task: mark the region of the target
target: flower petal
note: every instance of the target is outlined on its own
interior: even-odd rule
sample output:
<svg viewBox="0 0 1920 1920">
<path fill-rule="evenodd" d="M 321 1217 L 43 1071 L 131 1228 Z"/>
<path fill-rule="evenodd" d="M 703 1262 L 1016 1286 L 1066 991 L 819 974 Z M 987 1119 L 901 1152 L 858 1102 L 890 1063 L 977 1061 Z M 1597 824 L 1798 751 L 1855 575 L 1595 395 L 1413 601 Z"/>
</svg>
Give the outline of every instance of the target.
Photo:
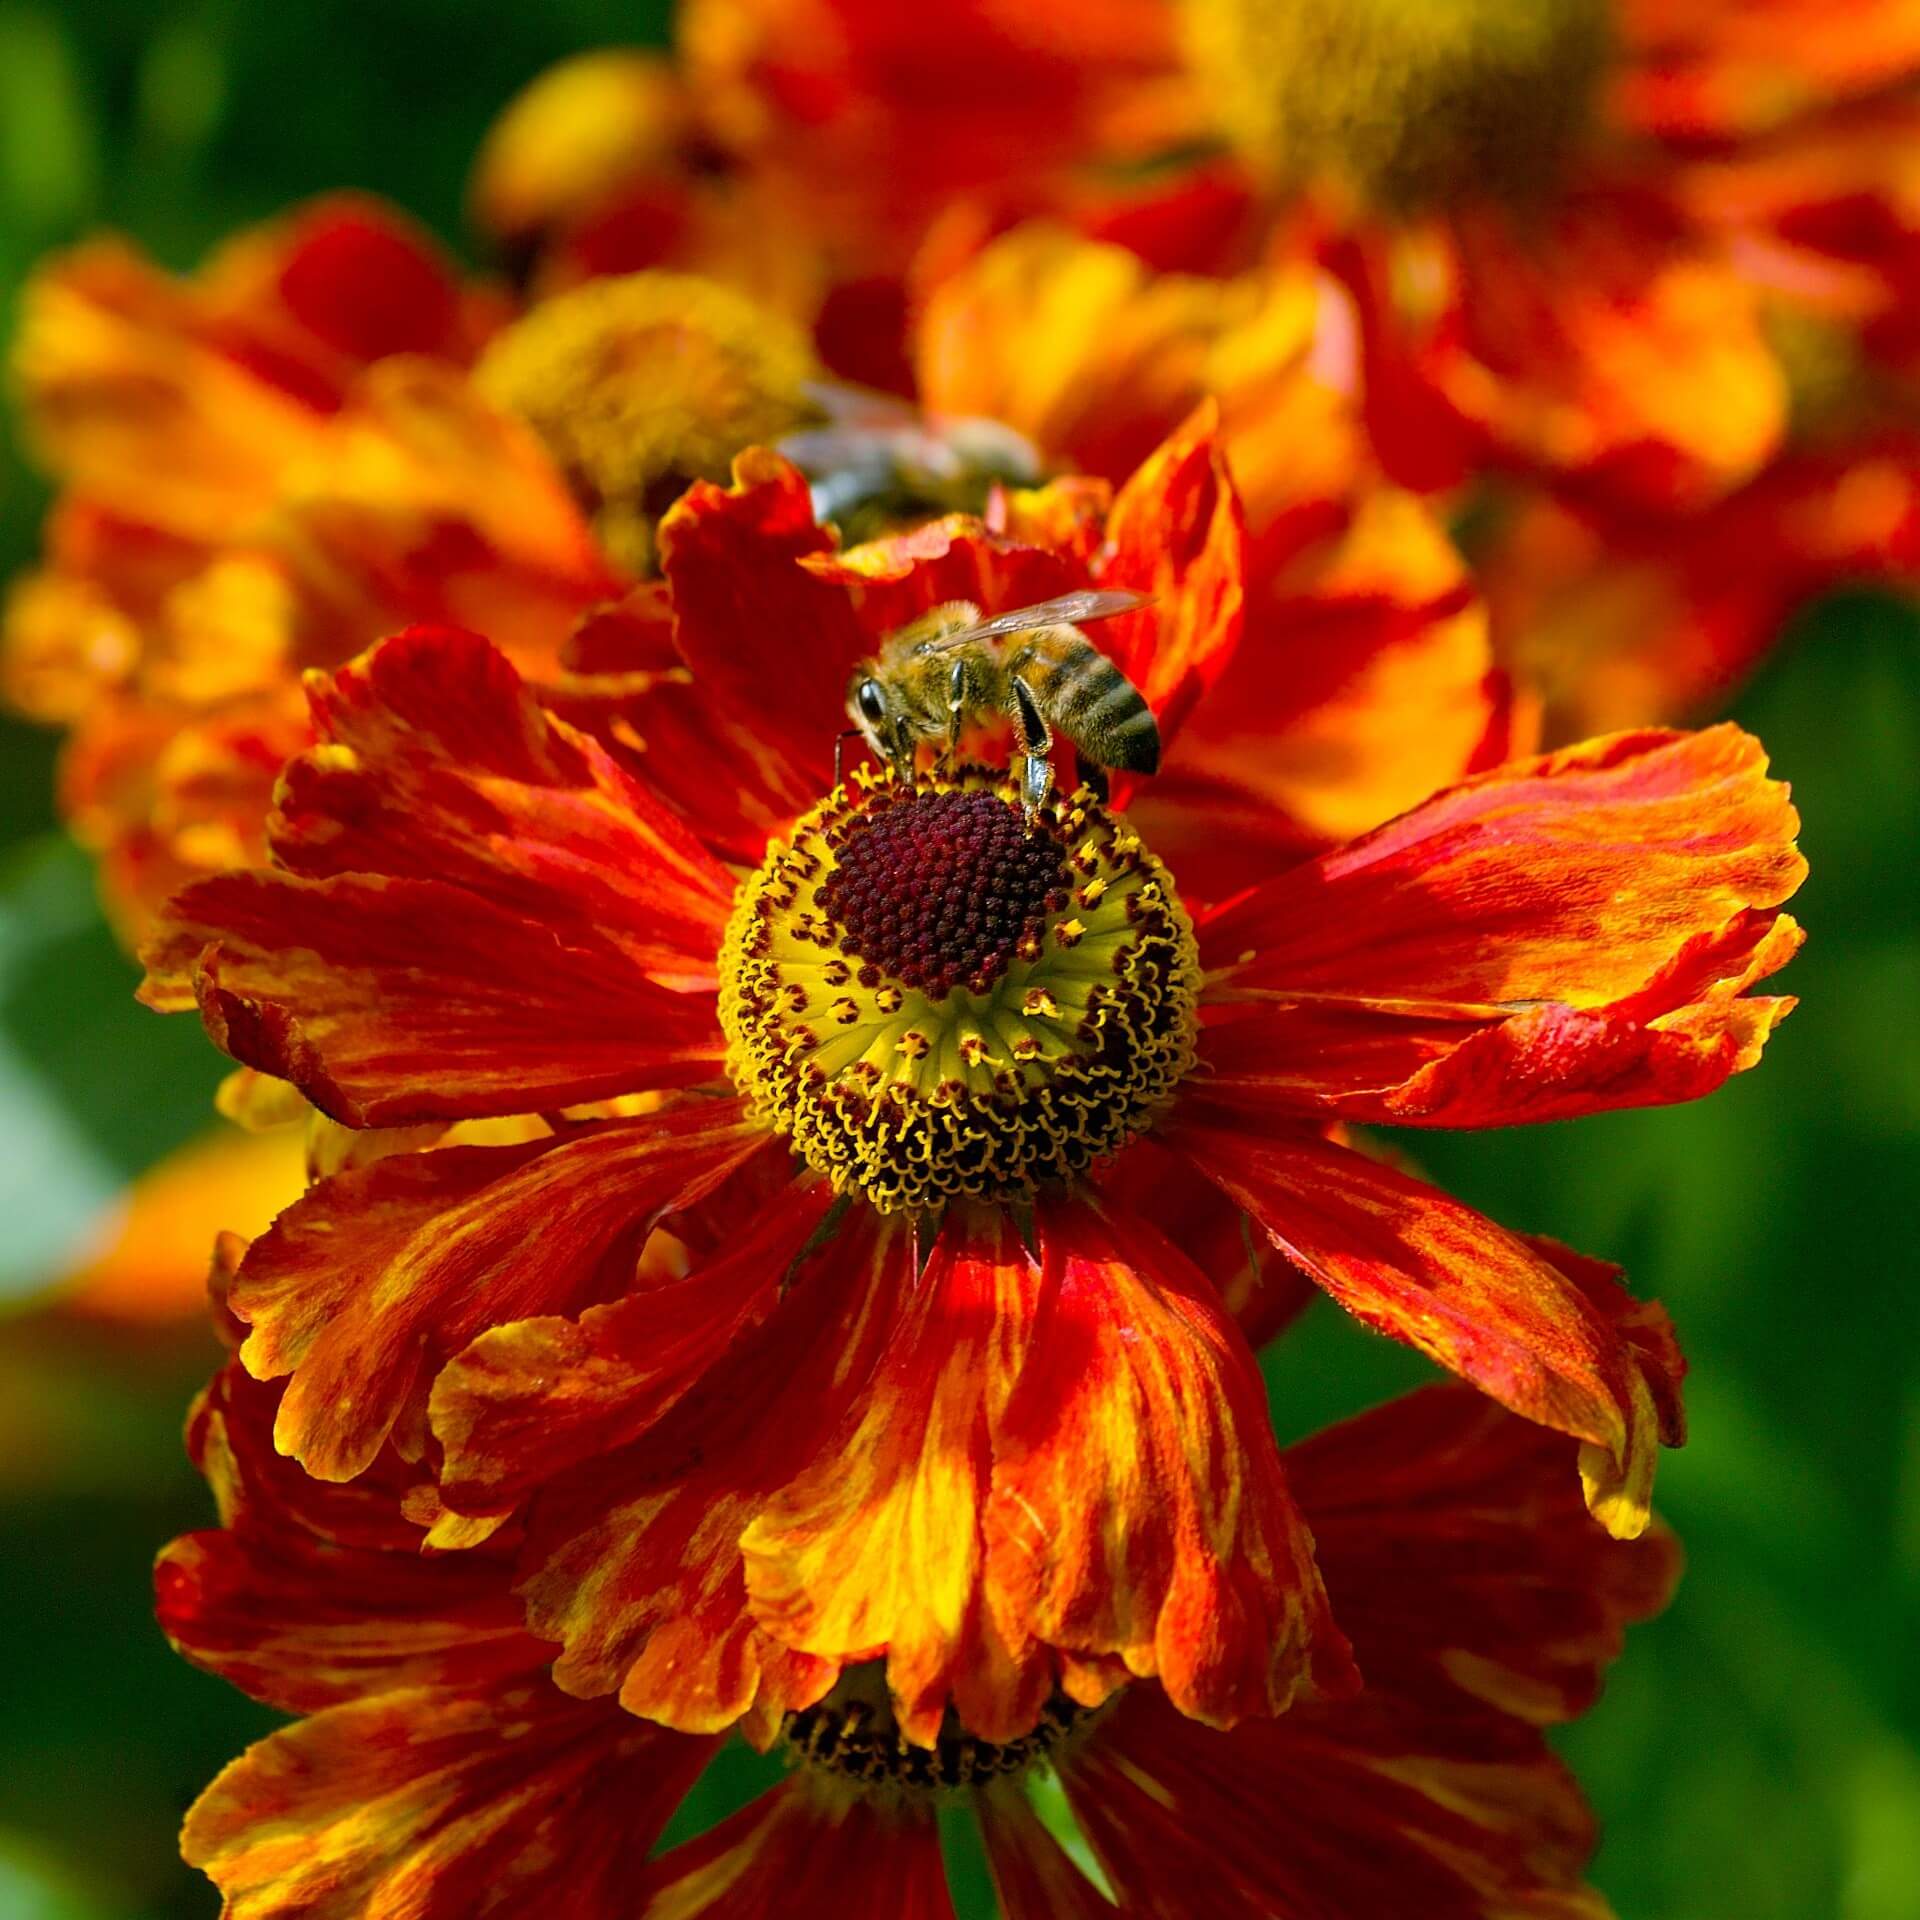
<svg viewBox="0 0 1920 1920">
<path fill-rule="evenodd" d="M 1051 1689 L 1047 1664 L 1023 1633 L 1015 1652 L 983 1620 L 981 1511 L 986 1502 L 994 1436 L 1028 1351 L 1040 1279 L 1008 1223 L 997 1212 L 967 1223 L 950 1220 L 912 1294 L 902 1307 L 868 1392 L 807 1468 L 768 1499 L 740 1540 L 754 1614 L 766 1632 L 803 1651 L 844 1662 L 884 1647 L 889 1687 L 905 1738 L 931 1747 L 953 1697 L 970 1731 L 986 1739 L 1011 1739 L 1030 1731 Z"/>
<path fill-rule="evenodd" d="M 1728 725 L 1697 735 L 1626 733 L 1469 780 L 1349 846 L 1252 889 L 1202 927 L 1202 957 L 1221 972 L 1206 1049 L 1214 1070 L 1285 1107 L 1456 1125 L 1538 1118 L 1692 1096 L 1752 1063 L 1783 1004 L 1742 999 L 1746 987 L 1784 963 L 1797 941 L 1790 923 L 1769 912 L 1797 888 L 1806 868 L 1792 842 L 1798 819 L 1751 737 Z"/>
<path fill-rule="evenodd" d="M 996 1896 L 1006 1920 L 1110 1920 L 1116 1906 L 1065 1852 L 1042 1821 L 1020 1784 L 994 1783 L 977 1800 Z"/>
<path fill-rule="evenodd" d="M 1203 1109 L 1191 1109 L 1171 1137 L 1198 1166 L 1251 1212 L 1280 1249 L 1362 1323 L 1413 1346 L 1523 1417 L 1577 1437 L 1595 1451 L 1588 1465 L 1596 1509 L 1614 1531 L 1629 1537 L 1645 1528 L 1653 1457 L 1661 1437 L 1678 1444 L 1678 1356 L 1667 1342 L 1649 1342 L 1639 1308 L 1596 1262 L 1563 1272 L 1546 1254 L 1431 1186 L 1348 1149 L 1306 1135 L 1249 1137 L 1229 1115 L 1208 1120 Z"/>
<path fill-rule="evenodd" d="M 1422 1703 L 1437 1716 L 1463 1716 L 1478 1705 L 1540 1727 L 1572 1720 L 1594 1704 L 1604 1668 L 1621 1653 L 1624 1626 L 1660 1611 L 1678 1578 L 1679 1556 L 1673 1538 L 1657 1527 L 1629 1544 L 1610 1539 L 1583 1513 L 1566 1439 L 1516 1420 L 1462 1387 L 1427 1388 L 1321 1433 L 1288 1451 L 1287 1466 L 1312 1525 L 1324 1574 L 1371 1690 Z"/>
<path fill-rule="evenodd" d="M 923 1809 L 886 1807 L 869 1798 L 813 1796 L 800 1780 L 790 1780 L 707 1833 L 667 1852 L 655 1862 L 645 1882 L 645 1920 L 699 1920 L 699 1916 L 735 1916 L 833 1914 L 844 1920 L 954 1920 L 936 1824 Z"/>
<path fill-rule="evenodd" d="M 150 972 L 141 997 L 166 1011 L 188 1003 L 178 982 L 190 978 L 211 1038 L 240 1063 L 291 1081 L 321 1110 L 350 1127 L 369 1127 L 546 1110 L 714 1077 L 724 1052 L 711 994 L 674 992 L 650 981 L 612 941 L 589 927 L 557 929 L 442 881 L 348 874 L 313 881 L 277 872 L 231 873 L 188 887 L 171 905 L 144 954 Z"/>
<path fill-rule="evenodd" d="M 275 1708 L 305 1713 L 391 1688 L 433 1685 L 480 1690 L 523 1682 L 543 1669 L 548 1649 L 526 1632 L 510 1587 L 510 1561 L 493 1551 L 454 1559 L 422 1558 L 419 1532 L 400 1516 L 404 1477 L 390 1459 L 347 1487 L 314 1481 L 273 1449 L 272 1428 L 279 1393 L 229 1363 L 197 1406 L 189 1431 L 192 1453 L 220 1500 L 223 1527 L 178 1538 L 161 1553 L 155 1568 L 156 1608 L 162 1630 L 185 1656 Z"/>
<path fill-rule="evenodd" d="M 846 680 L 867 647 L 844 591 L 808 573 L 799 562 L 834 549 L 834 535 L 815 524 L 808 484 L 791 465 L 762 449 L 751 449 L 736 461 L 731 487 L 696 481 L 659 523 L 662 570 L 672 591 L 680 655 L 707 697 L 747 718 L 762 744 L 762 755 L 795 783 L 803 806 L 830 784 L 833 740 L 842 728 Z"/>
<path fill-rule="evenodd" d="M 1220 447 L 1218 406 L 1206 401 L 1119 488 L 1107 524 L 1108 553 L 1097 573 L 1102 586 L 1129 588 L 1148 594 L 1155 604 L 1118 617 L 1101 629 L 1098 642 L 1147 699 L 1166 742 L 1226 669 L 1239 640 L 1244 604 L 1246 523 Z"/>
<path fill-rule="evenodd" d="M 506 658 L 484 639 L 457 630 L 422 628 L 385 642 L 309 689 L 320 746 L 290 763 L 284 774 L 269 840 L 281 866 L 312 879 L 351 873 L 441 880 L 557 929 L 578 925 L 596 930 L 656 974 L 709 977 L 731 905 L 734 878 L 704 849 L 689 826 L 613 761 L 597 743 L 543 712 Z"/>
<path fill-rule="evenodd" d="M 1202 1913 L 1230 1920 L 1309 1912 L 1326 1920 L 1374 1920 L 1385 1913 L 1458 1920 L 1525 1914 L 1533 1920 L 1606 1920 L 1606 1905 L 1579 1883 L 1596 1834 L 1578 1790 L 1538 1732 L 1589 1704 L 1626 1625 L 1656 1612 L 1670 1593 L 1677 1557 L 1664 1535 L 1627 1545 L 1612 1541 L 1582 1513 L 1568 1468 L 1573 1449 L 1458 1389 L 1431 1389 L 1344 1424 L 1291 1451 L 1288 1461 L 1320 1547 L 1329 1592 L 1368 1680 L 1364 1692 L 1215 1734 L 1193 1725 L 1150 1689 L 1134 1689 L 1062 1764 L 1069 1801 L 1125 1911 Z"/>
<path fill-rule="evenodd" d="M 269 1736 L 224 1770 L 190 1810 L 182 1838 L 182 1853 L 220 1886 L 229 1920 L 356 1920 L 405 1914 L 412 1920 L 464 1920 L 489 1911 L 535 1912 L 559 1920 L 589 1920 L 624 1908 L 675 1803 L 710 1755 L 710 1743 L 673 1736 L 605 1706 L 570 1701 L 539 1680 L 479 1696 L 441 1689 L 404 1689 L 337 1706 Z"/>
<path fill-rule="evenodd" d="M 482 1334 L 441 1372 L 431 1394 L 431 1425 L 442 1450 L 440 1492 L 454 1510 L 478 1516 L 509 1511 L 541 1483 L 587 1460 L 632 1443 L 667 1414 L 729 1347 L 773 1311 L 785 1276 L 830 1203 L 819 1188 L 793 1187 L 729 1235 L 723 1253 L 675 1281 L 647 1287 L 584 1313 L 577 1321 L 554 1317 L 517 1321 Z"/>
<path fill-rule="evenodd" d="M 553 1671 L 561 1687 L 584 1696 L 618 1690 L 627 1709 L 691 1732 L 720 1731 L 751 1711 L 770 1717 L 811 1704 L 834 1684 L 836 1663 L 786 1649 L 758 1626 L 749 1605 L 739 1538 L 767 1498 L 813 1456 L 864 1392 L 912 1281 L 910 1242 L 856 1217 L 801 1272 L 774 1312 L 731 1347 L 718 1365 L 639 1441 L 563 1475 L 534 1498 L 520 1584 L 532 1630 L 563 1644 Z"/>
<path fill-rule="evenodd" d="M 230 1306 L 251 1328 L 242 1357 L 260 1379 L 295 1373 L 277 1422 L 278 1443 L 321 1479 L 346 1479 L 363 1470 L 396 1426 L 411 1451 L 423 1442 L 426 1395 L 437 1367 L 487 1327 L 590 1300 L 615 1266 L 634 1261 L 654 1217 L 712 1187 L 761 1141 L 736 1102 L 700 1103 L 653 1115 L 593 1124 L 575 1136 L 500 1147 L 458 1147 L 392 1155 L 319 1184 L 251 1247 L 231 1287 Z"/>
<path fill-rule="evenodd" d="M 1253 1358 L 1203 1276 L 1138 1216 L 1050 1204 L 1041 1213 L 1042 1281 L 1027 1361 L 994 1440 L 993 1491 L 985 1515 L 987 1577 L 998 1617 L 1057 1647 L 1121 1658 L 1135 1675 L 1157 1675 L 1177 1709 L 1215 1726 L 1282 1710 L 1308 1683 L 1331 1692 L 1350 1683 L 1345 1647 L 1329 1620 L 1308 1537 L 1284 1483 Z"/>
</svg>

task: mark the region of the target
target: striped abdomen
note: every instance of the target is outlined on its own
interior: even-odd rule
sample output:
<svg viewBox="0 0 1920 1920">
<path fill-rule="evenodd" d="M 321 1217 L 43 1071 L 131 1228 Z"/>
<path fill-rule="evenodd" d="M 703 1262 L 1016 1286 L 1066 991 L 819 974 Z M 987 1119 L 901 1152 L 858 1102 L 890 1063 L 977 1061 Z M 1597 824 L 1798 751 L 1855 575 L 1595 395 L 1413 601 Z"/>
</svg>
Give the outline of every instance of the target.
<svg viewBox="0 0 1920 1920">
<path fill-rule="evenodd" d="M 1158 768 L 1160 741 L 1153 713 L 1135 685 L 1075 627 L 1059 626 L 1024 634 L 1006 662 L 1008 671 L 1025 679 L 1050 725 L 1068 738 L 1083 757 L 1104 768 L 1151 774 Z"/>
</svg>

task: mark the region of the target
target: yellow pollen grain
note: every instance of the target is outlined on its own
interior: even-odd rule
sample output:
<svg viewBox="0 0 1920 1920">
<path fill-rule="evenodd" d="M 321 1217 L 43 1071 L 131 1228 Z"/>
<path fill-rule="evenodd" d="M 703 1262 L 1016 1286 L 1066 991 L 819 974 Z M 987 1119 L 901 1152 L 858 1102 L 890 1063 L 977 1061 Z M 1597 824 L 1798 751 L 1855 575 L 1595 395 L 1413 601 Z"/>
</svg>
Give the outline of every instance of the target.
<svg viewBox="0 0 1920 1920">
<path fill-rule="evenodd" d="M 1449 204 L 1462 196 L 1525 200 L 1550 190 L 1589 123 L 1608 61 L 1614 0 L 1182 0 L 1183 29 L 1190 62 L 1208 90 L 1222 131 L 1250 162 L 1284 185 L 1332 184 L 1369 205 L 1402 212 Z"/>
<path fill-rule="evenodd" d="M 475 370 L 474 381 L 487 400 L 532 426 L 590 513 L 610 555 L 637 573 L 650 570 L 658 515 L 695 479 L 724 480 L 739 451 L 784 436 L 810 416 L 805 390 L 817 367 L 802 330 L 733 290 L 691 275 L 651 271 L 594 280 L 538 305 L 494 339 Z"/>
</svg>

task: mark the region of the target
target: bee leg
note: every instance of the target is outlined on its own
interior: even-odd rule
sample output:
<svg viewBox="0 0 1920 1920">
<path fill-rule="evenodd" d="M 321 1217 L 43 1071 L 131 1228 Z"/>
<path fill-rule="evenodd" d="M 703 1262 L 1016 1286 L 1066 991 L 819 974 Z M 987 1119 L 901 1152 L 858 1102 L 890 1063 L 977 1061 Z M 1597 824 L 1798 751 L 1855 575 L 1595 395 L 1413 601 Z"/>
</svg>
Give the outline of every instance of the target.
<svg viewBox="0 0 1920 1920">
<path fill-rule="evenodd" d="M 1107 770 L 1092 762 L 1083 759 L 1080 763 L 1079 772 L 1080 780 L 1103 806 L 1110 798 L 1110 783 Z"/>
<path fill-rule="evenodd" d="M 1022 805 L 1029 831 L 1035 826 L 1040 808 L 1045 804 L 1053 784 L 1053 769 L 1048 756 L 1053 739 L 1037 700 L 1023 676 L 1015 672 L 1011 677 L 1012 694 L 1011 716 L 1018 745 L 1023 756 Z"/>
<path fill-rule="evenodd" d="M 950 765 L 957 756 L 966 707 L 967 685 L 967 670 L 964 661 L 955 660 L 950 671 L 948 691 L 949 709 L 949 723 L 944 764 Z"/>
<path fill-rule="evenodd" d="M 907 785 L 913 785 L 916 772 L 916 740 L 905 719 L 898 719 L 894 725 L 891 760 L 896 780 Z"/>
</svg>

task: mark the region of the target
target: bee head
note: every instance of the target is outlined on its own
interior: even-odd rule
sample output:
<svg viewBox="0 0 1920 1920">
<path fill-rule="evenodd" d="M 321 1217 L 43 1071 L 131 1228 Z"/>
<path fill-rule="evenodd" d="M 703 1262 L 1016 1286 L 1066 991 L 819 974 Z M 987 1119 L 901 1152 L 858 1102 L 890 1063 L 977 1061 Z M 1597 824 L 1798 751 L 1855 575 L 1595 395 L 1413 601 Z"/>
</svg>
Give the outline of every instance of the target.
<svg viewBox="0 0 1920 1920">
<path fill-rule="evenodd" d="M 897 754 L 899 727 L 886 684 L 865 665 L 855 672 L 849 684 L 846 707 L 848 715 L 859 729 L 877 758 L 891 761 Z"/>
</svg>

